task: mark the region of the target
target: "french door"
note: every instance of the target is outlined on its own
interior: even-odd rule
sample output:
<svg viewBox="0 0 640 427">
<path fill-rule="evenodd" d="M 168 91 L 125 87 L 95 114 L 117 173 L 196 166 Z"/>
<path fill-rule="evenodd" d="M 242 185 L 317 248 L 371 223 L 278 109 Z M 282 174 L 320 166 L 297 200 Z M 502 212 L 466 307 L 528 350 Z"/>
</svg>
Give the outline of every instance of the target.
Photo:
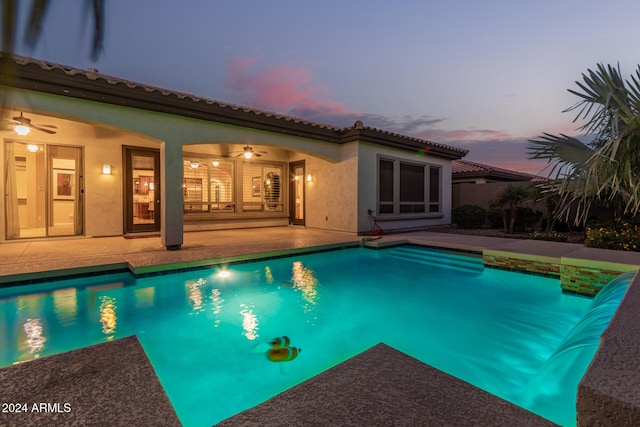
<svg viewBox="0 0 640 427">
<path fill-rule="evenodd" d="M 69 146 L 26 142 L 8 141 L 5 145 L 5 201 L 6 217 L 5 230 L 7 239 L 36 238 L 62 236 L 82 235 L 84 231 L 84 218 L 83 155 L 82 148 Z"/>
<path fill-rule="evenodd" d="M 125 234 L 144 232 L 155 232 L 160 231 L 160 177 L 159 172 L 160 154 L 159 150 L 134 147 L 124 147 L 125 177 L 124 181 L 125 207 Z"/>
</svg>

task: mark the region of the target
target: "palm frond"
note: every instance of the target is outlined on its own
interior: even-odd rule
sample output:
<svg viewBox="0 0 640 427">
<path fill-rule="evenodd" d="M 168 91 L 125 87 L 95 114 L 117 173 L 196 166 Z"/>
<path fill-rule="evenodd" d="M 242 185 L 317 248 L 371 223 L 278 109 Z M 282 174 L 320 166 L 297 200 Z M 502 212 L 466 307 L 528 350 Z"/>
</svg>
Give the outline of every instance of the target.
<svg viewBox="0 0 640 427">
<path fill-rule="evenodd" d="M 582 74 L 582 82 L 576 82 L 578 89 L 568 91 L 578 97 L 579 101 L 564 112 L 578 111 L 573 121 L 586 120 L 585 124 L 578 128 L 595 137 L 591 143 L 585 144 L 574 138 L 562 134 L 558 136 L 546 134 L 531 140 L 528 149 L 530 159 L 547 159 L 550 166 L 549 180 L 543 184 L 543 192 L 557 195 L 560 199 L 557 210 L 559 217 L 567 220 L 572 217 L 575 223 L 584 223 L 594 202 L 612 207 L 618 215 L 640 213 L 640 65 L 627 81 L 622 79 L 619 66 L 598 64 L 595 70 L 590 70 Z"/>
</svg>

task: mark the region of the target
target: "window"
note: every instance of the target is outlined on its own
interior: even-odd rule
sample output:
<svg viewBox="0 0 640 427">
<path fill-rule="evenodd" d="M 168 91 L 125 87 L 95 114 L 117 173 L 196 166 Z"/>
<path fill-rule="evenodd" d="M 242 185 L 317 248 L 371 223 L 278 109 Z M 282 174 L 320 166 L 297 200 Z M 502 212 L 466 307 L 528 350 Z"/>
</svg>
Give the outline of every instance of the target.
<svg viewBox="0 0 640 427">
<path fill-rule="evenodd" d="M 378 168 L 378 213 L 383 214 L 414 214 L 441 213 L 441 177 L 441 166 L 436 166 L 407 162 L 396 159 L 380 158 Z"/>
<path fill-rule="evenodd" d="M 429 212 L 432 213 L 440 212 L 441 209 L 440 204 L 440 189 L 441 187 L 440 180 L 441 167 L 431 166 L 429 168 Z"/>
<path fill-rule="evenodd" d="M 394 175 L 393 171 L 394 167 L 394 162 L 390 160 L 380 159 L 379 170 L 379 207 L 378 212 L 382 214 L 389 213 L 393 213 L 394 201 Z"/>
<path fill-rule="evenodd" d="M 400 162 L 400 213 L 425 213 L 425 167 L 422 165 L 409 164 Z"/>
<path fill-rule="evenodd" d="M 229 161 L 216 160 L 188 159 L 184 159 L 184 180 L 183 184 L 184 202 L 184 212 L 235 212 L 235 205 L 233 197 L 233 162 Z"/>
<path fill-rule="evenodd" d="M 204 214 L 255 212 L 284 212 L 284 195 L 282 191 L 283 164 L 261 163 L 253 161 L 248 162 L 244 160 L 204 158 L 192 155 L 184 157 L 183 166 L 183 190 L 184 212 Z"/>
<path fill-rule="evenodd" d="M 243 206 L 243 211 L 277 211 L 282 212 L 284 208 L 281 186 L 283 168 L 279 165 L 253 163 L 249 164 L 245 163 L 243 166 L 243 190 L 242 194 Z"/>
</svg>

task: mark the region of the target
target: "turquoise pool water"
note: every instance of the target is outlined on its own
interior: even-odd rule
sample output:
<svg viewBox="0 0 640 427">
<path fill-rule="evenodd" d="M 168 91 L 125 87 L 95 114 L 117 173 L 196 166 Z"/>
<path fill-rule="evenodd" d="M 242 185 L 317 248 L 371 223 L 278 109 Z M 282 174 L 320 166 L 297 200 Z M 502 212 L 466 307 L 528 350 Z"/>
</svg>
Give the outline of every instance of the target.
<svg viewBox="0 0 640 427">
<path fill-rule="evenodd" d="M 383 342 L 418 359 L 561 424 L 574 425 L 577 384 L 595 353 L 599 336 L 622 298 L 623 290 L 610 291 L 604 303 L 560 293 L 558 280 L 485 268 L 477 258 L 410 246 L 375 251 L 361 248 L 327 252 L 137 279 L 123 273 L 0 290 L 0 367 L 135 334 L 139 338 L 184 426 L 208 426 L 261 402 L 377 344 Z M 286 334 L 293 345 L 303 351 L 291 362 L 274 363 L 265 356 L 269 340 Z"/>
</svg>

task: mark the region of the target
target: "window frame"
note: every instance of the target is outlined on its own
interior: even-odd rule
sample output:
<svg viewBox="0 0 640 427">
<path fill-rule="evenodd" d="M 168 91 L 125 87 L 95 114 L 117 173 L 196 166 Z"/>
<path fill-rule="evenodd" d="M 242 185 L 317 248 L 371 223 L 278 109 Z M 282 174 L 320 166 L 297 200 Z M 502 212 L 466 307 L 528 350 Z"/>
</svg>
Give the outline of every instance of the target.
<svg viewBox="0 0 640 427">
<path fill-rule="evenodd" d="M 443 213 L 442 200 L 443 188 L 442 173 L 443 165 L 429 162 L 423 163 L 407 159 L 394 157 L 385 155 L 378 155 L 376 161 L 376 202 L 377 216 L 385 219 L 430 218 L 442 217 Z M 423 202 L 407 201 L 401 201 L 401 165 L 418 166 L 422 168 L 423 178 Z M 385 200 L 381 202 L 381 191 L 383 183 L 381 173 L 381 162 L 388 162 L 392 164 L 391 186 L 393 201 Z M 401 206 L 411 206 L 421 205 L 424 206 L 422 212 L 401 212 Z M 431 193 L 431 188 L 432 172 L 437 171 L 438 183 L 436 195 Z M 388 211 L 390 206 L 392 207 L 391 212 Z M 389 184 L 384 187 L 389 189 Z"/>
<path fill-rule="evenodd" d="M 206 163 L 207 170 L 208 190 L 211 194 L 213 190 L 210 186 L 211 171 L 213 160 L 231 164 L 232 172 L 231 182 L 232 186 L 232 202 L 217 202 L 210 201 L 201 203 L 205 205 L 222 204 L 229 205 L 229 209 L 211 209 L 210 205 L 207 209 L 190 211 L 183 209 L 184 220 L 210 220 L 228 218 L 259 218 L 288 217 L 288 190 L 284 184 L 288 179 L 288 170 L 286 162 L 276 161 L 259 161 L 255 159 L 248 161 L 242 158 L 236 159 L 227 157 L 189 152 L 183 152 L 183 165 L 192 162 L 199 162 L 203 168 Z M 280 195 L 281 201 L 277 204 L 282 206 L 282 210 L 266 209 L 251 209 L 248 204 L 248 209 L 244 209 L 244 183 L 245 165 L 253 167 L 257 166 L 279 168 L 282 172 L 280 180 Z M 183 204 L 193 205 L 194 203 L 187 203 L 183 196 Z M 183 186 L 186 178 L 183 171 Z M 261 202 L 266 205 L 267 201 Z M 213 197 L 209 193 L 209 198 Z"/>
</svg>

